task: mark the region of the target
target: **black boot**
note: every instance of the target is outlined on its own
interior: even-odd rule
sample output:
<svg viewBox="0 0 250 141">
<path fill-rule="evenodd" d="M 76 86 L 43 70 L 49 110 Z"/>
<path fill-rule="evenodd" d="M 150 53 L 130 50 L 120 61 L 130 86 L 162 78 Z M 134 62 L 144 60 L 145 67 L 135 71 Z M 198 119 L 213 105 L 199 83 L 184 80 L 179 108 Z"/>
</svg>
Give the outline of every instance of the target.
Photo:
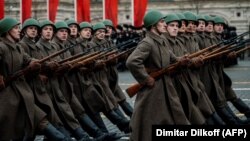
<svg viewBox="0 0 250 141">
<path fill-rule="evenodd" d="M 89 135 L 95 138 L 98 138 L 100 140 L 104 140 L 107 136 L 107 134 L 106 134 L 99 129 L 97 125 L 93 122 L 87 114 L 84 114 L 84 115 L 78 118 L 78 119 L 80 123 L 84 129 L 85 130 L 89 133 Z"/>
<path fill-rule="evenodd" d="M 120 102 L 119 104 L 125 113 L 127 115 L 131 118 L 132 117 L 133 109 L 129 103 L 125 100 L 125 101 Z"/>
<path fill-rule="evenodd" d="M 214 112 L 212 115 L 213 120 L 216 126 L 217 125 L 225 125 L 225 123 L 222 119 L 217 113 L 218 112 Z"/>
<path fill-rule="evenodd" d="M 234 106 L 236 107 L 239 112 L 244 113 L 247 118 L 250 118 L 250 109 L 247 104 L 243 102 L 240 98 L 238 98 L 236 99 L 232 101 L 231 101 Z"/>
<path fill-rule="evenodd" d="M 57 130 L 58 130 L 68 138 L 71 138 L 71 136 L 70 132 L 63 127 L 64 126 L 58 125 L 60 126 L 55 126 Z"/>
<path fill-rule="evenodd" d="M 112 111 L 110 111 L 107 113 L 105 113 L 106 117 L 114 124 L 117 125 L 118 128 L 125 133 L 129 133 L 130 132 L 129 129 L 129 120 L 128 120 L 125 118 L 123 118 L 117 114 L 113 109 Z"/>
<path fill-rule="evenodd" d="M 73 131 L 74 136 L 77 140 L 82 141 L 95 141 L 91 139 L 90 139 L 89 135 L 80 127 L 79 127 Z"/>
<path fill-rule="evenodd" d="M 229 106 L 226 106 L 226 108 L 230 114 L 234 117 L 237 122 L 242 125 L 249 124 L 250 124 L 250 120 L 249 119 L 245 120 L 241 120 L 240 118 L 236 116 Z"/>
<path fill-rule="evenodd" d="M 102 132 L 107 133 L 108 133 L 108 129 L 106 127 L 105 123 L 104 123 L 102 118 L 100 114 L 101 113 L 97 113 L 95 114 L 89 114 L 91 118 L 94 122 L 101 130 Z"/>
<path fill-rule="evenodd" d="M 126 119 L 126 117 L 123 112 L 119 109 L 119 107 L 112 109 L 121 117 Z"/>
<path fill-rule="evenodd" d="M 219 108 L 218 107 L 217 112 L 219 115 L 223 120 L 223 122 L 224 120 L 226 124 L 231 125 L 240 125 L 240 123 L 233 117 L 236 115 L 232 115 L 224 106 L 223 108 Z"/>
<path fill-rule="evenodd" d="M 85 123 L 82 123 L 82 121 L 83 120 L 79 120 L 82 126 L 84 126 L 89 128 L 93 128 L 91 129 L 89 129 L 85 128 L 87 129 L 84 128 L 91 136 L 96 137 L 103 136 L 103 134 L 107 135 L 105 136 L 105 140 L 110 141 L 119 139 L 123 136 L 116 133 L 112 132 L 109 133 L 99 113 L 96 120 L 98 120 L 97 123 L 99 123 L 102 128 L 103 126 L 104 131 L 99 128 L 96 123 L 93 122 L 92 119 L 90 119 L 88 115 L 84 116 L 85 117 L 81 118 L 85 120 L 83 122 L 85 122 Z M 85 124 L 86 122 L 92 124 L 85 125 Z M 91 126 L 89 127 L 87 126 Z"/>
<path fill-rule="evenodd" d="M 42 130 L 44 131 L 42 131 L 45 136 L 50 140 L 57 141 L 67 141 L 71 140 L 69 139 L 59 131 L 51 124 L 49 123 L 45 129 Z"/>
<path fill-rule="evenodd" d="M 206 119 L 205 125 L 215 125 L 212 115 L 210 117 Z"/>
</svg>

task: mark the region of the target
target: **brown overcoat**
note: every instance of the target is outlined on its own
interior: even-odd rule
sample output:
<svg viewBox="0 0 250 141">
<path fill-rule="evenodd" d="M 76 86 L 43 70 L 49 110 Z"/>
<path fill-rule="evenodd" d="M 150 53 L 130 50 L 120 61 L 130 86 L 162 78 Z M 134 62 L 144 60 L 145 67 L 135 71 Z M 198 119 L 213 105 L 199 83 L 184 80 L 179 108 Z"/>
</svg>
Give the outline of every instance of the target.
<svg viewBox="0 0 250 141">
<path fill-rule="evenodd" d="M 185 114 L 179 98 L 177 93 L 172 83 L 171 78 L 167 75 L 163 75 L 160 80 L 156 80 L 153 88 L 145 87 L 138 92 L 137 95 L 134 108 L 134 112 L 131 119 L 130 124 L 132 130 L 130 138 L 131 141 L 152 141 L 152 125 L 159 125 L 166 124 L 170 125 L 181 124 L 183 125 L 190 124 Z M 169 51 L 169 48 L 162 37 L 151 32 L 147 32 L 146 37 L 139 43 L 137 47 L 133 52 L 128 58 L 126 64 L 128 68 L 132 74 L 139 83 L 143 83 L 150 75 L 146 72 L 146 68 L 153 70 L 155 70 L 167 67 L 171 62 L 176 60 L 175 56 Z"/>
<path fill-rule="evenodd" d="M 4 140 L 17 139 L 25 135 L 29 135 L 32 136 L 36 123 L 34 123 L 36 117 L 41 119 L 37 119 L 39 123 L 39 121 L 46 116 L 42 111 L 35 106 L 33 93 L 29 86 L 26 82 L 24 76 L 20 76 L 17 80 L 13 81 L 4 89 L 0 91 L 0 126 L 1 124 L 0 133 L 0 140 Z M 32 59 L 24 51 L 20 46 L 8 40 L 7 38 L 3 37 L 0 43 L 0 74 L 5 78 L 22 69 L 29 64 Z"/>
</svg>

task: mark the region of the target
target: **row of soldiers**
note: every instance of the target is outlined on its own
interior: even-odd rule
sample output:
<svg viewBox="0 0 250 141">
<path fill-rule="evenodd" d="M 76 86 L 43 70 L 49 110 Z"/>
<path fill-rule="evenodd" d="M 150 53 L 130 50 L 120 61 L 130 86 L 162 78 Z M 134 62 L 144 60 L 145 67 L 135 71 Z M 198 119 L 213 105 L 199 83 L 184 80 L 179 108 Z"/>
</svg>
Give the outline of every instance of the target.
<svg viewBox="0 0 250 141">
<path fill-rule="evenodd" d="M 223 62 L 228 61 L 236 57 L 239 50 L 233 51 L 237 45 L 227 44 L 234 40 L 222 41 L 221 35 L 223 31 L 224 21 L 221 17 L 217 16 L 214 18 L 208 15 L 196 15 L 191 12 L 178 13 L 163 15 L 160 11 L 152 10 L 147 13 L 144 18 L 144 25 L 147 29 L 146 36 L 127 59 L 126 64 L 131 73 L 138 82 L 135 86 L 140 87 L 136 90 L 134 86 L 127 89 L 128 94 L 131 96 L 137 92 L 134 110 L 130 123 L 132 131 L 130 139 L 134 141 L 150 141 L 152 138 L 152 125 L 223 125 L 227 124 L 232 125 L 238 125 L 249 124 L 250 113 L 250 109 L 235 93 L 232 88 L 232 83 L 230 79 L 223 69 Z M 241 119 L 234 114 L 227 102 L 230 101 L 240 112 L 245 114 L 246 119 Z M 224 41 L 226 45 L 223 45 Z"/>
<path fill-rule="evenodd" d="M 35 19 L 31 18 L 26 20 L 22 25 L 21 32 L 19 28 L 20 23 L 16 19 L 9 17 L 5 17 L 0 22 L 0 101 L 0 140 L 7 141 L 11 140 L 16 141 L 23 140 L 27 141 L 34 140 L 37 134 L 45 135 L 48 140 L 55 141 L 69 141 L 73 138 L 80 141 L 110 141 L 120 139 L 124 134 L 109 132 L 101 116 L 101 112 L 115 125 L 124 133 L 129 133 L 129 126 L 130 120 L 127 118 L 132 116 L 133 109 L 127 101 L 125 96 L 118 83 L 118 75 L 116 67 L 118 59 L 126 59 L 127 55 L 120 52 L 112 42 L 110 38 L 114 26 L 110 20 L 106 20 L 97 23 L 93 26 L 87 22 L 78 23 L 71 19 L 54 23 L 48 20 L 39 22 Z"/>
</svg>

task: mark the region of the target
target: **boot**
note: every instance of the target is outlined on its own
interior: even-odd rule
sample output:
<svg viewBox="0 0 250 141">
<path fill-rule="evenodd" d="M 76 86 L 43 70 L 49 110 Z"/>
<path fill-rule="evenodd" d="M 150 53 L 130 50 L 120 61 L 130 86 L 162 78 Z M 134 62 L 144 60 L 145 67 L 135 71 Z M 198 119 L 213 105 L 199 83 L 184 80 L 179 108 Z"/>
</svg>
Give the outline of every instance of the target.
<svg viewBox="0 0 250 141">
<path fill-rule="evenodd" d="M 239 111 L 242 113 L 244 113 L 247 118 L 250 118 L 250 109 L 247 104 L 243 102 L 240 98 L 238 98 L 236 99 L 230 102 L 232 102 L 232 103 L 237 109 Z"/>
<path fill-rule="evenodd" d="M 217 125 L 226 125 L 224 121 L 222 119 L 217 113 L 218 112 L 214 112 L 212 115 L 213 120 L 216 126 Z"/>
<path fill-rule="evenodd" d="M 119 107 L 112 109 L 121 117 L 126 119 L 126 117 L 123 112 L 119 109 Z"/>
<path fill-rule="evenodd" d="M 108 133 L 108 129 L 106 127 L 105 123 L 104 123 L 102 118 L 100 114 L 101 113 L 95 113 L 97 114 L 93 114 L 91 115 L 90 113 L 91 118 L 94 122 L 101 130 L 102 132 L 107 133 Z"/>
<path fill-rule="evenodd" d="M 80 141 L 94 141 L 92 140 L 91 140 L 88 134 L 80 127 L 76 128 L 73 132 L 73 134 L 76 139 Z"/>
<path fill-rule="evenodd" d="M 63 134 L 68 138 L 71 138 L 71 136 L 70 132 L 65 129 L 64 127 L 59 125 L 60 126 L 55 126 L 57 130 L 61 132 Z"/>
<path fill-rule="evenodd" d="M 212 115 L 210 117 L 206 119 L 205 125 L 215 125 Z"/>
<path fill-rule="evenodd" d="M 127 115 L 131 118 L 132 117 L 133 109 L 129 103 L 125 100 L 119 103 L 119 104 L 125 113 Z"/>
<path fill-rule="evenodd" d="M 45 136 L 50 140 L 57 141 L 70 141 L 70 139 L 69 139 L 59 131 L 51 124 L 49 123 L 45 129 L 42 130 L 44 131 L 42 131 Z"/>
<path fill-rule="evenodd" d="M 234 113 L 230 108 L 228 105 L 226 106 L 222 107 L 224 108 L 219 108 L 217 111 L 217 112 L 220 116 L 225 122 L 226 124 L 233 125 L 240 125 L 245 124 L 244 121 L 240 120 Z"/>
<path fill-rule="evenodd" d="M 226 108 L 230 114 L 234 117 L 237 122 L 242 125 L 249 124 L 250 124 L 250 120 L 249 119 L 245 120 L 241 120 L 240 118 L 236 116 L 229 106 L 227 104 Z"/>
<path fill-rule="evenodd" d="M 82 126 L 84 129 L 85 130 L 89 133 L 89 135 L 95 138 L 102 139 L 102 140 L 106 138 L 107 136 L 107 134 L 103 133 L 97 126 L 90 118 L 87 114 L 85 114 L 79 118 L 79 121 Z"/>
<path fill-rule="evenodd" d="M 123 118 L 117 114 L 114 110 L 112 110 L 107 113 L 105 113 L 106 116 L 113 124 L 118 125 L 116 126 L 120 129 L 118 130 L 125 132 L 123 133 L 127 133 L 131 132 L 129 130 L 129 120 L 128 120 L 125 118 Z"/>
</svg>

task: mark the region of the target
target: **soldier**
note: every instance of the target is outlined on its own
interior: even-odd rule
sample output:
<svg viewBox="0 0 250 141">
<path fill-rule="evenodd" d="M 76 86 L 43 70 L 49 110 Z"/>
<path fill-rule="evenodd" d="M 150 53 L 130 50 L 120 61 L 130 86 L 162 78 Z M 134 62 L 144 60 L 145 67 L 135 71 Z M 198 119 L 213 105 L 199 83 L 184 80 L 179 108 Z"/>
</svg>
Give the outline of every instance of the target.
<svg viewBox="0 0 250 141">
<path fill-rule="evenodd" d="M 216 63 L 219 64 L 215 66 L 217 66 L 217 72 L 220 77 L 220 85 L 225 94 L 225 96 L 227 100 L 228 101 L 232 102 L 232 103 L 240 112 L 244 113 L 247 118 L 250 118 L 250 108 L 239 98 L 237 96 L 233 90 L 232 87 L 232 82 L 229 76 L 225 73 L 223 68 L 224 68 L 222 60 L 222 61 Z M 225 24 L 224 20 L 221 17 L 217 16 L 214 19 L 214 34 L 217 41 L 215 42 L 218 43 L 222 41 L 222 34 Z M 228 55 L 229 60 L 235 59 L 236 58 L 237 60 L 235 52 Z"/>
<path fill-rule="evenodd" d="M 40 108 L 45 112 L 46 112 L 48 120 L 60 131 L 62 131 L 62 133 L 64 133 L 66 129 L 64 129 L 63 125 L 57 114 L 54 109 L 53 104 L 46 90 L 44 83 L 47 83 L 48 77 L 42 74 L 31 74 L 26 77 L 26 80 L 30 86 L 33 92 L 35 97 L 35 101 L 36 105 Z M 34 58 L 39 59 L 43 58 L 42 54 L 42 50 L 38 47 L 36 47 L 36 42 L 35 40 L 37 37 L 40 26 L 37 20 L 36 20 L 32 18 L 25 20 L 21 32 L 25 35 L 19 43 L 23 48 L 25 52 Z M 54 65 L 53 62 L 51 63 L 47 63 L 43 65 L 42 64 L 42 68 L 49 69 L 54 69 Z"/>
<path fill-rule="evenodd" d="M 96 65 L 96 69 L 94 69 L 94 74 L 97 80 L 101 85 L 102 89 L 102 93 L 106 95 L 109 99 L 113 105 L 115 107 L 111 110 L 107 111 L 104 113 L 106 117 L 122 131 L 126 133 L 130 132 L 129 131 L 129 120 L 121 114 L 121 113 L 118 108 L 118 104 L 114 95 L 111 89 L 110 89 L 108 80 L 107 75 L 107 69 L 104 63 L 102 62 L 105 60 L 97 60 Z M 97 47 L 93 49 L 96 51 L 101 51 L 105 49 L 109 48 L 109 47 L 106 40 L 105 39 L 106 28 L 104 24 L 101 22 L 97 23 L 93 26 L 93 37 L 90 43 L 90 47 Z"/>
<path fill-rule="evenodd" d="M 45 113 L 35 105 L 32 91 L 29 86 L 26 82 L 24 77 L 22 76 L 12 81 L 7 84 L 4 83 L 4 79 L 8 77 L 12 74 L 28 66 L 28 73 L 37 73 L 40 69 L 41 65 L 27 55 L 22 48 L 17 43 L 20 39 L 19 22 L 13 18 L 7 17 L 2 20 L 0 26 L 0 36 L 2 37 L 2 41 L 0 43 L 0 60 L 1 64 L 0 75 L 0 104 L 1 102 L 0 117 L 1 128 L 0 131 L 0 140 L 13 140 L 21 138 L 25 136 L 28 138 L 33 136 L 33 132 L 36 128 L 42 133 L 46 135 L 49 139 L 61 141 L 66 141 L 69 140 L 51 124 L 49 122 L 46 117 Z"/>
<path fill-rule="evenodd" d="M 71 31 L 69 36 L 68 37 L 67 42 L 68 40 L 68 44 L 72 45 L 76 44 L 76 39 L 79 35 L 78 32 L 80 27 L 79 26 L 77 22 L 73 19 L 69 19 L 67 20 L 66 21 L 66 22 L 70 30 Z"/>
<path fill-rule="evenodd" d="M 116 66 L 117 63 L 113 63 L 115 64 L 110 64 L 108 67 L 108 78 L 109 86 L 112 91 L 114 94 L 117 101 L 125 113 L 130 117 L 131 117 L 133 112 L 133 108 L 130 105 L 126 100 L 126 97 L 119 85 L 118 82 L 118 72 Z M 106 34 L 106 38 L 108 42 L 110 47 L 114 47 L 115 46 L 112 41 L 111 39 L 111 35 L 113 31 L 114 27 L 112 21 L 108 20 L 104 20 L 103 22 L 106 27 L 107 31 Z M 112 57 L 111 55 L 110 57 Z"/>
<path fill-rule="evenodd" d="M 146 71 L 146 69 L 154 70 L 158 70 L 166 67 L 172 62 L 176 61 L 177 59 L 172 52 L 169 52 L 169 48 L 164 40 L 161 36 L 162 33 L 166 32 L 165 28 L 166 24 L 164 20 L 164 15 L 158 11 L 152 10 L 145 15 L 144 20 L 144 25 L 147 30 L 146 37 L 139 43 L 137 47 L 133 52 L 128 58 L 126 64 L 128 68 L 131 72 L 135 79 L 141 84 L 147 84 L 141 91 L 139 91 L 136 98 L 134 112 L 132 116 L 130 125 L 132 130 L 131 136 L 131 140 L 136 141 L 150 141 L 152 138 L 152 124 L 166 124 L 170 125 L 175 124 L 190 124 L 186 116 L 177 93 L 171 81 L 171 78 L 167 75 L 162 76 L 159 80 L 156 80 L 149 75 Z M 182 63 L 186 63 L 185 59 L 183 59 Z"/>
</svg>

